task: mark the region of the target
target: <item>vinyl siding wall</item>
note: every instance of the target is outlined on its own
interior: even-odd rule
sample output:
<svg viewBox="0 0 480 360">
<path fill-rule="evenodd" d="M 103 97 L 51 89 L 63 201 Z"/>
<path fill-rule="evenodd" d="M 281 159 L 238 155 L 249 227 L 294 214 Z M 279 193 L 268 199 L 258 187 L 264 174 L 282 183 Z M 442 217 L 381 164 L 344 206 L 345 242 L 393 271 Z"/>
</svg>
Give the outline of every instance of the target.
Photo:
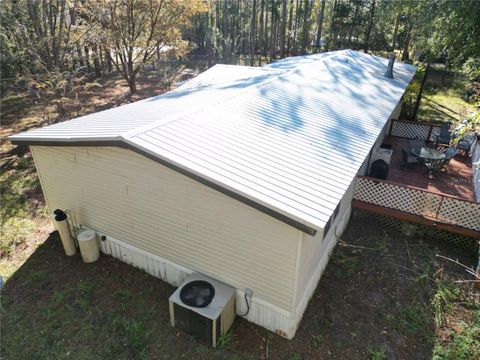
<svg viewBox="0 0 480 360">
<path fill-rule="evenodd" d="M 302 234 L 301 246 L 300 265 L 298 271 L 298 277 L 295 302 L 295 312 L 297 317 L 301 317 L 316 287 L 331 254 L 337 242 L 337 236 L 340 237 L 348 223 L 351 212 L 351 201 L 353 196 L 354 184 L 351 184 L 341 201 L 339 211 L 337 215 L 334 219 L 327 233 L 319 232 L 314 236 L 306 234 Z"/>
<path fill-rule="evenodd" d="M 74 210 L 77 222 L 126 243 L 189 269 L 203 273 L 233 286 L 242 291 L 247 287 L 253 289 L 253 296 L 289 312 L 293 307 L 293 298 L 299 231 L 277 220 L 155 162 L 129 150 L 113 147 L 50 147 L 36 146 L 32 149 L 50 210 L 57 208 Z"/>
</svg>

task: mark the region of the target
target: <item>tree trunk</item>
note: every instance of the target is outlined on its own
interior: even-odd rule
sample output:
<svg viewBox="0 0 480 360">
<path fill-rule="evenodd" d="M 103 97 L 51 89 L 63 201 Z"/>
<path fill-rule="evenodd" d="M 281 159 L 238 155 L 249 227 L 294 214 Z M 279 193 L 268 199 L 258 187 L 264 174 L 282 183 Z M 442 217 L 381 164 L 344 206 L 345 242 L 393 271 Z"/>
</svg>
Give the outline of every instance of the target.
<svg viewBox="0 0 480 360">
<path fill-rule="evenodd" d="M 130 74 L 128 81 L 129 86 L 130 94 L 135 94 L 137 92 L 136 83 L 136 75 L 137 74 L 134 73 Z"/>
<path fill-rule="evenodd" d="M 223 55 L 225 59 L 227 56 L 227 46 L 228 26 L 228 11 L 227 13 L 228 7 L 228 1 L 224 0 L 223 9 L 223 20 L 222 18 L 223 24 Z"/>
<path fill-rule="evenodd" d="M 91 72 L 91 67 L 89 59 L 89 49 L 86 45 L 84 48 L 85 56 L 85 61 L 87 69 L 87 72 Z"/>
<path fill-rule="evenodd" d="M 211 40 L 212 32 L 212 28 L 210 22 L 210 15 L 207 11 L 205 14 L 206 29 L 205 33 L 206 39 L 205 38 L 206 47 L 207 67 L 210 68 L 212 63 L 212 44 Z"/>
<path fill-rule="evenodd" d="M 370 37 L 373 24 L 373 20 L 375 12 L 375 0 L 373 0 L 371 5 L 370 12 L 370 16 L 369 23 L 367 28 L 365 41 L 364 52 L 366 53 L 368 52 Z"/>
<path fill-rule="evenodd" d="M 136 83 L 136 77 L 138 69 L 134 69 L 133 56 L 133 48 L 129 49 L 127 57 L 125 66 L 126 70 L 126 75 L 130 90 L 130 94 L 133 94 L 137 92 Z"/>
<path fill-rule="evenodd" d="M 84 60 L 81 49 L 80 43 L 77 40 L 76 44 L 76 48 L 78 55 L 79 62 L 81 67 L 83 67 L 85 65 Z"/>
<path fill-rule="evenodd" d="M 407 26 L 408 26 L 405 40 L 404 45 L 402 56 L 402 61 L 408 61 L 409 59 L 409 42 L 410 44 L 412 26 L 410 22 L 409 23 Z"/>
<path fill-rule="evenodd" d="M 348 40 L 349 46 L 352 47 L 352 39 L 354 28 L 356 27 L 358 19 L 359 11 L 359 3 L 357 2 L 355 6 L 355 9 L 351 24 L 350 24 Z"/>
<path fill-rule="evenodd" d="M 293 16 L 294 0 L 290 0 L 289 22 L 288 28 L 287 49 L 287 56 L 289 56 L 291 52 L 291 40 L 293 21 Z"/>
<path fill-rule="evenodd" d="M 264 42 L 264 14 L 265 0 L 262 0 L 261 3 L 261 10 L 260 17 L 259 21 L 260 21 L 258 33 L 259 35 L 259 49 L 262 50 L 263 50 Z M 261 58 L 263 51 L 259 51 L 260 54 L 259 59 L 259 64 L 261 67 Z"/>
<path fill-rule="evenodd" d="M 268 19 L 269 21 L 268 12 L 268 6 L 266 3 L 265 8 L 265 19 L 264 23 L 263 46 L 262 52 L 265 57 L 267 56 L 267 51 L 269 42 L 268 39 L 269 39 L 268 34 Z"/>
<path fill-rule="evenodd" d="M 108 72 L 111 73 L 113 70 L 112 61 L 109 50 L 108 51 L 105 47 L 104 50 L 104 51 L 106 59 Z"/>
<path fill-rule="evenodd" d="M 280 34 L 280 58 L 284 58 L 285 56 L 285 44 L 286 28 L 287 8 L 287 0 L 282 0 L 282 18 Z"/>
<path fill-rule="evenodd" d="M 301 0 L 297 0 L 296 3 L 296 10 L 295 21 L 293 39 L 293 51 L 294 55 L 298 55 L 298 43 L 297 34 L 299 29 L 300 23 L 300 17 L 302 10 L 302 6 Z"/>
<path fill-rule="evenodd" d="M 257 18 L 256 13 L 256 0 L 253 0 L 253 14 L 251 23 L 250 44 L 250 58 L 251 56 L 250 62 L 251 66 L 254 66 L 255 45 L 256 31 L 256 22 Z"/>
<path fill-rule="evenodd" d="M 101 66 L 99 56 L 98 46 L 96 45 L 95 44 L 94 51 L 94 58 L 93 56 L 94 66 L 95 75 L 98 79 L 99 78 L 102 76 Z"/>
<path fill-rule="evenodd" d="M 417 97 L 413 114 L 413 119 L 411 120 L 415 121 L 417 120 L 417 116 L 418 112 L 422 97 L 422 95 L 429 70 L 430 66 L 430 62 L 429 64 L 428 62 L 425 71 L 424 76 L 422 80 L 419 92 L 417 96 Z"/>
<path fill-rule="evenodd" d="M 309 1 L 305 0 L 304 8 L 303 13 L 302 35 L 301 38 L 301 54 L 304 55 L 306 54 L 306 50 L 309 42 L 309 16 L 310 12 L 309 5 Z"/>
<path fill-rule="evenodd" d="M 400 14 L 397 14 L 395 21 L 394 28 L 394 30 L 392 39 L 392 43 L 391 47 L 392 49 L 392 53 L 395 49 L 396 42 L 397 40 L 397 36 L 400 19 Z"/>
<path fill-rule="evenodd" d="M 445 65 L 442 73 L 441 82 L 441 86 L 444 86 L 447 75 L 449 71 L 448 66 L 449 68 L 449 64 L 448 57 L 445 62 Z"/>
<path fill-rule="evenodd" d="M 335 31 L 336 31 L 335 25 L 336 27 L 335 21 L 336 23 L 336 16 L 337 0 L 334 0 L 332 10 L 332 16 L 330 28 L 330 36 L 327 43 L 327 47 L 326 50 L 328 51 L 335 47 L 336 39 L 336 35 Z"/>
<path fill-rule="evenodd" d="M 276 36 L 275 29 L 277 16 L 276 15 L 276 7 L 275 9 L 276 4 L 275 1 L 272 1 L 271 16 L 271 24 L 270 35 L 271 39 L 270 44 L 270 56 L 271 60 L 275 59 L 276 51 L 275 46 L 276 48 L 276 40 L 275 42 Z"/>
<path fill-rule="evenodd" d="M 322 0 L 317 24 L 317 30 L 315 46 L 317 51 L 320 51 L 321 45 L 321 40 L 323 23 L 325 8 L 325 0 Z"/>
</svg>

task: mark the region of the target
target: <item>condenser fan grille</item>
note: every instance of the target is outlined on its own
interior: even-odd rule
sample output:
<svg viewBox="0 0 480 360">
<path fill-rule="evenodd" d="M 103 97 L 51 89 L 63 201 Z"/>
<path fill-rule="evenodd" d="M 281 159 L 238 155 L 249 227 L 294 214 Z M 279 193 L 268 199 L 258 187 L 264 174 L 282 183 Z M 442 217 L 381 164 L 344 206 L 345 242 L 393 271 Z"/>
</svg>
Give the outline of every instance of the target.
<svg viewBox="0 0 480 360">
<path fill-rule="evenodd" d="M 190 282 L 183 286 L 180 292 L 180 298 L 183 303 L 189 306 L 194 307 L 200 308 L 208 306 L 211 302 L 215 294 L 214 288 L 209 282 L 201 280 L 196 280 Z"/>
</svg>

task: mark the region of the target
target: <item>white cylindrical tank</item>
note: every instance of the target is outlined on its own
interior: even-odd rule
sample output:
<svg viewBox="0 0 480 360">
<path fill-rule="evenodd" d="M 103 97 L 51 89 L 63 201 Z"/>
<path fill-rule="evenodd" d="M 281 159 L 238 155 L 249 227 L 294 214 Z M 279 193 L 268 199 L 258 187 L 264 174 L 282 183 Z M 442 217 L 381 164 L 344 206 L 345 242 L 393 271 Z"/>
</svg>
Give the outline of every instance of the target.
<svg viewBox="0 0 480 360">
<path fill-rule="evenodd" d="M 80 251 L 82 258 L 85 263 L 89 263 L 94 262 L 98 260 L 100 255 L 99 250 L 99 246 L 98 246 L 96 233 L 92 230 L 88 229 L 82 229 L 77 236 Z"/>
<path fill-rule="evenodd" d="M 55 226 L 59 233 L 64 249 L 66 255 L 71 256 L 75 255 L 76 251 L 76 247 L 75 242 L 71 235 L 67 219 L 67 215 L 61 210 L 58 209 L 54 211 L 54 215 L 55 213 L 54 220 Z"/>
</svg>

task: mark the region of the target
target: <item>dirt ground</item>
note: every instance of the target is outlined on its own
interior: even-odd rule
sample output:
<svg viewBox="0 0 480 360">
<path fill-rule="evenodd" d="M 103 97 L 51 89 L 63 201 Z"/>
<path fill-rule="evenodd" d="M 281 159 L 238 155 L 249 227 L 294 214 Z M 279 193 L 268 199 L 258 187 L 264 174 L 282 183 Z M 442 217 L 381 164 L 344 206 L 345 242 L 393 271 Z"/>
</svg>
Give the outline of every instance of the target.
<svg viewBox="0 0 480 360">
<path fill-rule="evenodd" d="M 175 288 L 160 280 L 104 254 L 96 264 L 83 264 L 79 256 L 66 257 L 56 233 L 52 234 L 8 281 L 2 293 L 2 359 L 50 359 L 54 358 L 99 359 L 296 359 L 430 359 L 443 341 L 450 341 L 447 328 L 442 336 L 442 326 L 436 326 L 436 316 L 443 316 L 456 327 L 480 320 L 480 293 L 474 291 L 468 282 L 455 285 L 461 292 L 448 310 L 438 313 L 433 305 L 440 285 L 447 279 L 463 280 L 467 278 L 464 269 L 448 261 L 436 258 L 436 254 L 443 254 L 472 267 L 476 258 L 433 240 L 406 238 L 397 231 L 381 226 L 367 217 L 356 214 L 340 241 L 308 306 L 295 338 L 290 341 L 237 317 L 228 336 L 224 337 L 219 348 L 214 350 L 169 325 L 168 298 Z M 473 356 L 480 355 L 480 344 L 471 343 L 468 351 Z M 460 357 L 473 360 L 477 357 Z"/>
</svg>

